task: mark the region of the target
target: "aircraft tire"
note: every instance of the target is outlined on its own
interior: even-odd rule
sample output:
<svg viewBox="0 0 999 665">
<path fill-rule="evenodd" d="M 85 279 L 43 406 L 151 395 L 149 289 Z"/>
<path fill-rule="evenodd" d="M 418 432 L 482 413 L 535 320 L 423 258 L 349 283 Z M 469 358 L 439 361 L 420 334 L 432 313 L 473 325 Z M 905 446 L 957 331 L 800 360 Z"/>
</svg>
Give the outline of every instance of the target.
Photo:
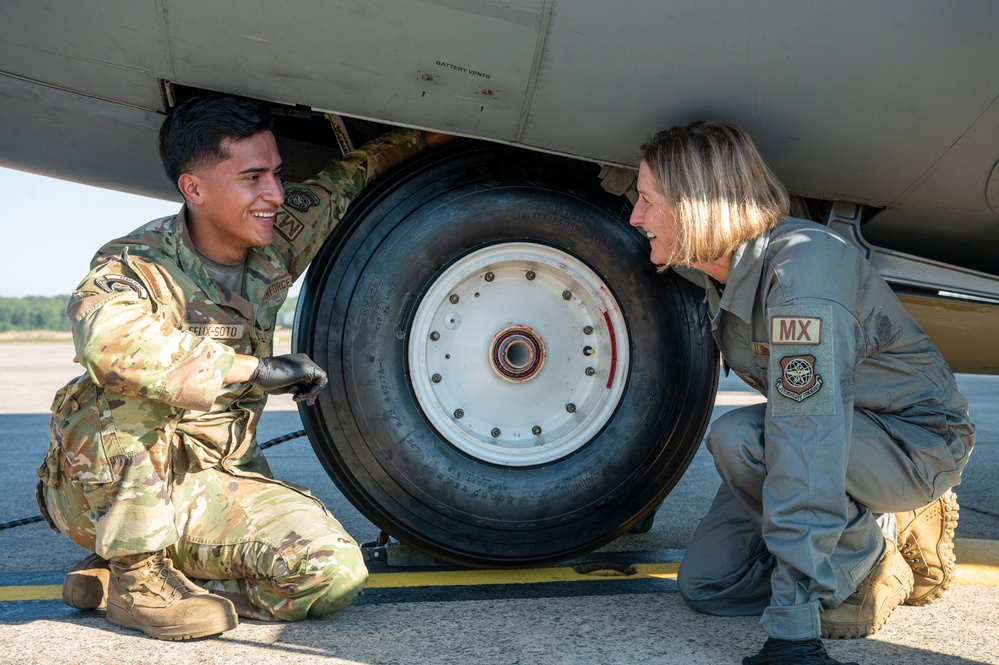
<svg viewBox="0 0 999 665">
<path fill-rule="evenodd" d="M 299 299 L 294 346 L 328 369 L 330 384 L 313 407 L 299 406 L 305 427 L 323 467 L 362 514 L 398 540 L 439 559 L 473 567 L 517 567 L 565 560 L 611 542 L 651 513 L 679 480 L 699 446 L 711 412 L 717 381 L 717 359 L 699 289 L 671 273 L 660 275 L 649 261 L 649 242 L 627 224 L 631 205 L 599 187 L 596 165 L 520 150 L 472 143 L 423 154 L 364 190 L 312 264 Z"/>
</svg>

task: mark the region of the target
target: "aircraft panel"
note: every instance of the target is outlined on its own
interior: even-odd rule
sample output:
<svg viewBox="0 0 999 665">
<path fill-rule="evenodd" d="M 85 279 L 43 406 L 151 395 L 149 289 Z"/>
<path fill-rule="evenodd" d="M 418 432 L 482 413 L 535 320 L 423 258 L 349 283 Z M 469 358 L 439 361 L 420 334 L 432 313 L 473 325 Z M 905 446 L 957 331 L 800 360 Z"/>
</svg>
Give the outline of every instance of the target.
<svg viewBox="0 0 999 665">
<path fill-rule="evenodd" d="M 171 190 L 158 155 L 157 134 L 163 117 L 155 113 L 111 103 L 53 88 L 47 88 L 13 77 L 0 75 L 0 163 L 19 169 L 68 179 L 85 184 L 168 198 Z M 154 192 L 133 186 L 136 173 L 161 175 L 155 181 L 160 188 Z M 17 162 L 6 162 L 7 156 L 16 156 Z M 59 172 L 53 173 L 52 164 L 60 164 Z M 175 191 L 172 198 L 180 199 Z"/>
<path fill-rule="evenodd" d="M 839 3 L 732 2 L 610 3 L 591 1 L 556 5 L 524 142 L 574 154 L 587 154 L 604 160 L 635 163 L 635 148 L 657 127 L 707 117 L 731 118 L 747 127 L 791 189 L 804 195 L 885 205 L 899 197 L 944 155 L 992 102 L 999 87 L 995 42 L 999 5 L 972 12 L 943 12 L 936 3 L 856 3 L 852 12 Z M 959 48 L 936 48 L 946 42 Z"/>
<path fill-rule="evenodd" d="M 181 0 L 169 3 L 169 29 L 177 81 L 352 115 L 491 138 L 513 139 L 520 116 L 532 66 L 543 2 L 524 0 L 501 4 L 452 1 L 425 3 L 344 1 L 335 8 L 302 0 L 280 3 L 248 1 L 238 13 L 228 3 L 208 4 L 195 0 Z"/>
<path fill-rule="evenodd" d="M 870 242 L 918 255 L 934 256 L 939 260 L 969 267 L 988 273 L 999 274 L 999 215 L 987 202 L 990 177 L 999 178 L 994 169 L 999 168 L 999 103 L 998 99 L 963 137 L 911 188 L 887 209 L 881 212 L 864 225 L 864 235 Z M 946 219 L 947 243 L 940 243 L 941 217 Z"/>
<path fill-rule="evenodd" d="M 164 50 L 164 41 L 156 3 L 121 0 L 91 0 L 75 2 L 37 2 L 33 0 L 5 0 L 0 6 L 0 71 L 64 88 L 149 109 L 164 110 L 157 77 L 171 79 L 172 75 Z"/>
</svg>

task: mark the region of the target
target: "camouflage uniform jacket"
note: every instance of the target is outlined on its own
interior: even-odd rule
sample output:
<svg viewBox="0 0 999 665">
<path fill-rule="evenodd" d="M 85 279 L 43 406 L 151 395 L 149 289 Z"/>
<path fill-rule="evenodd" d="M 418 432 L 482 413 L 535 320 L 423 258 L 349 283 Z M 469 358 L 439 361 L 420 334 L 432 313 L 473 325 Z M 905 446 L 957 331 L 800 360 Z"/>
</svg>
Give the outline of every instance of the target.
<svg viewBox="0 0 999 665">
<path fill-rule="evenodd" d="M 285 185 L 285 202 L 276 215 L 274 243 L 250 250 L 245 260 L 244 297 L 211 280 L 193 248 L 184 212 L 152 222 L 104 246 L 95 256 L 89 273 L 71 297 L 68 308 L 76 347 L 76 359 L 87 371 L 57 393 L 52 412 L 65 418 L 66 439 L 95 437 L 170 442 L 170 460 L 160 459 L 157 465 L 169 465 L 176 474 L 195 468 L 218 467 L 228 472 L 270 473 L 253 436 L 267 396 L 247 383 L 222 384 L 236 354 L 271 356 L 277 314 L 294 280 L 303 272 L 353 200 L 368 182 L 400 161 L 424 149 L 422 137 L 416 130 L 397 130 L 333 161 L 309 182 Z M 75 445 L 70 439 L 61 443 L 73 477 L 111 475 L 111 469 L 90 468 L 92 460 L 74 458 Z"/>
</svg>

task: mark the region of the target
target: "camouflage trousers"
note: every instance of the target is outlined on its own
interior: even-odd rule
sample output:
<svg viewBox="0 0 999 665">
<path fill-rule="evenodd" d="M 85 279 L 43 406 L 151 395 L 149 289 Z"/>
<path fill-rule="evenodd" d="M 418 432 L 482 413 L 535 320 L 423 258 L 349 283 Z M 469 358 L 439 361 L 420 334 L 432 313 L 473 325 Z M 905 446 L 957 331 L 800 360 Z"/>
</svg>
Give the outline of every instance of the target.
<svg viewBox="0 0 999 665">
<path fill-rule="evenodd" d="M 154 443 L 131 437 L 81 436 L 61 430 L 65 422 L 57 413 L 53 418 L 53 444 L 39 471 L 38 502 L 52 527 L 68 536 L 75 543 L 106 558 L 165 549 L 176 565 L 195 582 L 232 600 L 243 617 L 265 620 L 298 620 L 310 615 L 326 615 L 346 607 L 357 597 L 368 576 L 358 545 L 317 499 L 306 491 L 258 474 L 236 475 L 213 467 L 175 474 L 155 459 L 170 455 L 158 449 L 171 445 L 162 436 Z"/>
</svg>

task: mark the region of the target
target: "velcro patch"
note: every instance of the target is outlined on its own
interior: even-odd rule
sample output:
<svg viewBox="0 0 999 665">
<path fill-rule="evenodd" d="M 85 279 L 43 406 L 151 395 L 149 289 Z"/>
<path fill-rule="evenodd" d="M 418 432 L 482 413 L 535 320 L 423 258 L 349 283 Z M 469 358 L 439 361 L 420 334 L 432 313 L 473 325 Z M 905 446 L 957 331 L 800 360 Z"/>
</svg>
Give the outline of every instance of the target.
<svg viewBox="0 0 999 665">
<path fill-rule="evenodd" d="M 285 204 L 302 212 L 307 212 L 311 207 L 320 205 L 320 198 L 312 191 L 302 187 L 290 186 L 285 189 Z"/>
<path fill-rule="evenodd" d="M 293 283 L 293 281 L 290 277 L 286 277 L 275 282 L 268 286 L 262 299 L 263 300 L 267 300 L 276 293 L 289 290 Z"/>
<path fill-rule="evenodd" d="M 95 278 L 94 283 L 103 290 L 109 293 L 130 290 L 134 291 L 142 299 L 148 299 L 148 293 L 145 287 L 137 280 L 121 275 L 109 274 L 99 278 Z"/>
<path fill-rule="evenodd" d="M 821 318 L 808 317 L 774 316 L 771 320 L 770 343 L 778 345 L 819 345 L 821 342 L 822 322 Z"/>
<path fill-rule="evenodd" d="M 822 388 L 822 379 L 815 371 L 816 357 L 811 355 L 803 355 L 799 356 L 786 356 L 779 361 L 783 371 L 776 384 L 776 388 L 779 393 L 790 399 L 800 402 L 817 393 Z"/>
<path fill-rule="evenodd" d="M 289 242 L 294 242 L 303 232 L 305 228 L 304 224 L 287 212 L 279 210 L 276 216 L 274 227 L 275 231 L 277 232 Z"/>
<path fill-rule="evenodd" d="M 833 322 L 833 306 L 791 306 L 777 307 L 770 310 L 771 355 L 769 359 L 770 408 L 772 416 L 811 416 L 832 415 L 836 414 L 836 367 L 834 355 Z"/>
<path fill-rule="evenodd" d="M 207 337 L 213 339 L 239 339 L 243 337 L 244 324 L 229 324 L 213 322 L 206 322 L 204 323 L 188 323 L 184 325 L 184 330 L 200 337 Z"/>
</svg>

